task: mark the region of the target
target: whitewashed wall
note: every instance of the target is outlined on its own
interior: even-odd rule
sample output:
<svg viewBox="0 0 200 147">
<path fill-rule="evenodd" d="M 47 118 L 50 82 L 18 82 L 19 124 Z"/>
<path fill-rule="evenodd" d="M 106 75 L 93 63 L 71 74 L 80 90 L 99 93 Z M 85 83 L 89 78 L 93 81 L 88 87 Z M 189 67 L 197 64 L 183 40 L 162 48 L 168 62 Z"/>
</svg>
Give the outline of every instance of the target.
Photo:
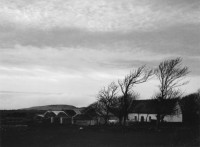
<svg viewBox="0 0 200 147">
<path fill-rule="evenodd" d="M 182 114 L 177 114 L 179 115 L 169 115 L 164 117 L 164 121 L 169 122 L 182 122 Z"/>
<path fill-rule="evenodd" d="M 132 113 L 128 115 L 128 117 L 130 121 L 134 121 L 137 122 L 137 121 L 141 122 L 142 115 L 144 117 L 144 121 L 146 122 L 146 118 L 147 118 L 147 122 L 150 122 L 150 116 L 152 121 L 152 119 L 154 120 L 158 119 L 156 118 L 156 114 L 139 114 L 139 115 L 136 113 Z M 169 122 L 182 122 L 182 114 L 177 114 L 175 115 L 168 115 L 164 117 L 164 121 Z M 136 116 L 136 120 L 135 118 Z"/>
<path fill-rule="evenodd" d="M 144 121 L 146 122 L 146 118 L 147 118 L 147 122 L 150 122 L 150 116 L 152 121 L 153 118 L 155 120 L 156 119 L 156 115 L 154 114 L 139 114 L 138 116 L 138 113 L 132 113 L 128 115 L 129 120 L 137 122 L 138 120 L 140 123 L 142 116 L 144 117 Z"/>
</svg>

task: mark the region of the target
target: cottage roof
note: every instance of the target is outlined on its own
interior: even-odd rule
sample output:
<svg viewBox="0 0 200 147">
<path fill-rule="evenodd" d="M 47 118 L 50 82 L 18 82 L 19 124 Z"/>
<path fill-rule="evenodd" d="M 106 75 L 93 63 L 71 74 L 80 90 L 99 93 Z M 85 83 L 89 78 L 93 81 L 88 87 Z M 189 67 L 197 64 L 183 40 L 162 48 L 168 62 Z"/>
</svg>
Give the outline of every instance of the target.
<svg viewBox="0 0 200 147">
<path fill-rule="evenodd" d="M 157 100 L 137 100 L 133 101 L 133 102 L 129 110 L 130 113 L 136 113 L 153 114 L 157 114 L 157 112 L 158 112 L 170 115 L 171 114 L 173 113 L 176 108 L 176 107 L 178 100 L 179 99 L 170 99 L 168 100 L 164 100 L 160 102 Z"/>
</svg>

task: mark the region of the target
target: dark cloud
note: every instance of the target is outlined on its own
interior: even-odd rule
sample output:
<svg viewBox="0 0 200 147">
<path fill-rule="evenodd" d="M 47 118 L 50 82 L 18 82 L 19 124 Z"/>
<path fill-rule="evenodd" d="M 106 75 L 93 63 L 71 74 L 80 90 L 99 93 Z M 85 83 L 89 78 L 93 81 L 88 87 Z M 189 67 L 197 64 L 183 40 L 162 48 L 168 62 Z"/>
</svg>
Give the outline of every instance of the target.
<svg viewBox="0 0 200 147">
<path fill-rule="evenodd" d="M 159 63 L 165 60 L 172 59 L 179 57 L 182 57 L 180 56 L 172 56 L 167 58 L 161 59 L 153 59 L 149 61 L 145 60 L 131 59 L 125 59 L 111 60 L 106 62 L 102 62 L 98 64 L 101 66 L 103 66 L 108 68 L 125 69 L 130 69 L 144 65 L 146 65 L 147 68 L 154 68 L 158 67 Z M 190 74 L 190 75 L 194 75 L 196 76 L 200 75 L 200 67 L 199 69 L 200 58 L 196 58 L 184 56 L 184 57 L 181 58 L 183 59 L 182 64 L 183 66 L 187 66 L 189 68 Z"/>
<path fill-rule="evenodd" d="M 57 28 L 50 30 L 44 31 L 46 30 L 31 29 L 33 30 L 22 30 L 14 29 L 7 32 L 9 34 L 5 35 L 4 33 L 0 35 L 1 40 L 0 41 L 2 48 L 14 46 L 17 44 L 24 46 L 49 47 L 59 48 L 60 47 L 71 47 L 75 48 L 77 47 L 97 49 L 122 50 L 126 48 L 133 49 L 136 47 L 140 47 L 141 49 L 146 50 L 151 52 L 166 53 L 182 55 L 200 55 L 200 48 L 199 50 L 200 42 L 200 25 L 178 25 L 175 26 L 156 31 L 140 32 L 134 31 L 126 33 L 114 32 L 91 32 L 73 28 L 74 29 L 61 29 Z"/>
</svg>

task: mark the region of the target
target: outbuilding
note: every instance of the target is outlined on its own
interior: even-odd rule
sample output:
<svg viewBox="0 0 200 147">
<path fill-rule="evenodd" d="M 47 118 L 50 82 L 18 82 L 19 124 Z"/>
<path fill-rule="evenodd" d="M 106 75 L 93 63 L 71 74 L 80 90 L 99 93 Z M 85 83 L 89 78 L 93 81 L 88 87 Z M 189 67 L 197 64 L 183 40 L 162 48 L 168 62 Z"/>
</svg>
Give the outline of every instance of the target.
<svg viewBox="0 0 200 147">
<path fill-rule="evenodd" d="M 63 111 L 54 111 L 48 110 L 50 111 L 46 111 L 42 116 L 41 114 L 36 116 L 35 118 L 38 120 L 41 120 L 39 121 L 43 120 L 43 122 L 54 124 L 71 124 L 71 117 L 68 116 L 67 113 L 66 113 Z"/>
</svg>

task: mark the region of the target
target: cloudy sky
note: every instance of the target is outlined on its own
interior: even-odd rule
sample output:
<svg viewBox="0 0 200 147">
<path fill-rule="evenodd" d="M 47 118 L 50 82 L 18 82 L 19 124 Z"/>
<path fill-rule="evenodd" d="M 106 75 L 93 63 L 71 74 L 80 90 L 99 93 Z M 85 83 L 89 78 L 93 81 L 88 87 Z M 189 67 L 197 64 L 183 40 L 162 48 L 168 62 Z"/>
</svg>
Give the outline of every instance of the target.
<svg viewBox="0 0 200 147">
<path fill-rule="evenodd" d="M 183 57 L 183 64 L 189 67 L 191 72 L 187 78 L 191 82 L 186 86 L 182 87 L 182 91 L 186 94 L 193 92 L 200 88 L 200 0 L 134 0 L 0 0 L 0 109 L 11 109 L 50 104 L 71 104 L 77 106 L 86 106 L 96 100 L 96 96 L 99 90 L 111 82 L 123 78 L 130 70 L 138 67 L 144 64 L 151 68 L 156 67 L 161 60 L 177 57 Z M 158 89 L 158 83 L 156 79 L 153 79 L 148 82 L 134 87 L 142 99 L 150 98 Z"/>
</svg>

